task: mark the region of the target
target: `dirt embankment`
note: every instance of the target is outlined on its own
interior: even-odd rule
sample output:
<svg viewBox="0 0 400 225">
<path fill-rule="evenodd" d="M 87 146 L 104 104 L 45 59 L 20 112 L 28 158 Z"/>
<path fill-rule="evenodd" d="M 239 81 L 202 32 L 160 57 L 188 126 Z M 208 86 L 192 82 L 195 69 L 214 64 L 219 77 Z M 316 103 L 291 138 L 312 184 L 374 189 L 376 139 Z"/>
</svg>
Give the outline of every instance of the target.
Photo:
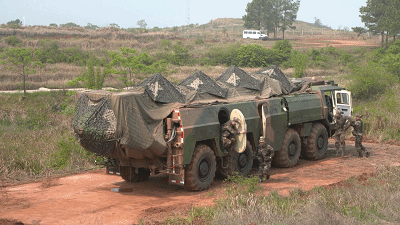
<svg viewBox="0 0 400 225">
<path fill-rule="evenodd" d="M 179 215 L 185 216 L 192 206 L 207 206 L 212 205 L 215 199 L 224 193 L 222 181 L 218 180 L 214 182 L 211 188 L 202 192 L 189 192 L 177 186 L 169 185 L 165 175 L 151 176 L 149 180 L 141 183 L 130 183 L 123 181 L 121 177 L 114 175 L 106 175 L 104 169 L 66 177 L 49 179 L 39 182 L 2 188 L 0 194 L 0 222 L 12 224 L 18 221 L 24 224 L 136 224 L 141 219 L 145 222 L 161 221 L 170 216 Z M 317 161 L 300 160 L 299 164 L 293 168 L 273 168 L 271 179 L 261 184 L 264 194 L 274 190 L 283 195 L 287 195 L 295 188 L 300 188 L 307 191 L 317 186 L 326 186 L 338 183 L 353 176 L 358 176 L 373 173 L 380 165 L 399 166 L 400 146 L 368 143 L 364 145 L 373 152 L 370 158 L 358 158 L 354 150 L 354 142 L 348 141 L 347 146 L 348 151 L 345 156 L 336 156 L 332 140 L 330 140 L 327 157 L 323 160 Z M 113 192 L 112 188 L 120 188 L 120 192 Z"/>
</svg>

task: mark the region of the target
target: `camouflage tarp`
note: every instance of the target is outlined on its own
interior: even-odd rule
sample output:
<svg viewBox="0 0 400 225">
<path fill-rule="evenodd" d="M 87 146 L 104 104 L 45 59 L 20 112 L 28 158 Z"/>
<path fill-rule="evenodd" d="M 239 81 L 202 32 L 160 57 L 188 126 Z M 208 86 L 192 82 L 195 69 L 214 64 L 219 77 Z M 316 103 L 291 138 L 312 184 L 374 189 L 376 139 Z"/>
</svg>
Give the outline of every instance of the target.
<svg viewBox="0 0 400 225">
<path fill-rule="evenodd" d="M 292 92 L 292 88 L 293 84 L 292 83 L 278 67 L 274 65 L 271 66 L 265 69 L 255 72 L 254 74 L 262 75 L 266 75 L 267 76 L 278 81 L 281 85 L 282 89 L 282 93 L 287 94 Z"/>
<path fill-rule="evenodd" d="M 73 125 L 76 136 L 86 149 L 95 153 L 120 159 L 121 163 L 128 164 L 129 158 L 140 159 L 157 157 L 163 155 L 167 147 L 164 137 L 164 119 L 175 109 L 182 107 L 189 107 L 218 102 L 230 102 L 249 101 L 258 98 L 268 98 L 272 96 L 284 94 L 281 81 L 262 74 L 251 75 L 236 67 L 230 67 L 219 78 L 220 82 L 216 82 L 200 71 L 193 74 L 181 82 L 181 86 L 175 86 L 159 74 L 154 74 L 137 86 L 129 90 L 121 92 L 112 92 L 88 90 L 76 93 L 77 105 Z"/>
<path fill-rule="evenodd" d="M 141 83 L 138 85 L 144 87 L 147 93 L 154 101 L 162 103 L 168 103 L 177 102 L 184 103 L 185 101 L 185 97 L 173 84 L 168 81 L 165 77 L 158 73 L 156 73 L 151 76 Z"/>
<path fill-rule="evenodd" d="M 224 83 L 232 87 L 241 87 L 253 90 L 260 91 L 261 91 L 262 87 L 262 82 L 241 69 L 235 66 L 230 66 L 218 79 L 217 77 L 217 81 Z"/>
<path fill-rule="evenodd" d="M 193 90 L 199 93 L 208 93 L 214 95 L 218 97 L 226 98 L 227 96 L 227 89 L 222 88 L 221 86 L 217 84 L 217 82 L 210 77 L 206 75 L 202 72 L 200 71 L 196 71 L 196 72 L 189 76 L 181 82 L 180 83 L 179 85 L 183 86 L 191 90 Z"/>
</svg>

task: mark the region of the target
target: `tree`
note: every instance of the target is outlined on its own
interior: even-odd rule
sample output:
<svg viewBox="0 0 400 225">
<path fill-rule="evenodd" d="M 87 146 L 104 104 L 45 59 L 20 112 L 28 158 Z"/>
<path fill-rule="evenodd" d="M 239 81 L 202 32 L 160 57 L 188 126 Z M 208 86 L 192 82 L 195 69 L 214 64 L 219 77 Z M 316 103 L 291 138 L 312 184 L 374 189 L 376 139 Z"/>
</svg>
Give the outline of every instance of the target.
<svg viewBox="0 0 400 225">
<path fill-rule="evenodd" d="M 361 27 L 352 27 L 353 32 L 357 33 L 358 35 L 359 36 L 363 34 L 368 32 L 369 31 L 365 28 Z"/>
<path fill-rule="evenodd" d="M 7 22 L 7 25 L 10 26 L 14 27 L 18 27 L 22 25 L 22 21 L 18 19 L 14 20 Z"/>
<path fill-rule="evenodd" d="M 120 26 L 119 25 L 115 23 L 111 23 L 110 25 L 109 23 L 109 27 L 120 29 Z"/>
<path fill-rule="evenodd" d="M 320 19 L 316 17 L 314 17 L 315 22 L 314 23 L 315 26 L 319 27 L 323 27 L 323 25 Z"/>
<path fill-rule="evenodd" d="M 17 71 L 22 77 L 23 79 L 23 84 L 24 96 L 26 93 L 26 78 L 28 74 L 36 73 L 36 71 L 30 68 L 32 66 L 33 58 L 34 60 L 33 50 L 29 48 L 12 48 L 5 51 L 5 56 L 11 64 L 15 66 L 15 67 L 11 67 L 8 69 Z"/>
<path fill-rule="evenodd" d="M 108 72 L 109 71 L 108 66 L 106 68 L 102 68 L 100 65 L 100 60 L 92 55 L 92 53 L 91 52 L 88 61 L 87 59 L 86 65 L 82 67 L 82 74 L 76 78 L 66 83 L 68 84 L 66 85 L 75 86 L 77 85 L 77 83 L 82 82 L 84 87 L 88 89 L 93 89 L 97 90 L 102 89 L 104 84 L 105 78 L 109 75 Z"/>
<path fill-rule="evenodd" d="M 137 22 L 137 24 L 141 29 L 147 30 L 146 29 L 147 24 L 144 19 L 140 20 Z"/>
<path fill-rule="evenodd" d="M 278 29 L 283 30 L 283 36 L 286 29 L 291 28 L 296 28 L 292 24 L 297 17 L 297 13 L 299 8 L 300 2 L 299 0 L 254 0 L 247 4 L 246 10 L 245 10 L 247 14 L 242 17 L 245 22 L 244 27 L 251 29 L 267 29 L 267 34 L 273 31 L 275 37 Z"/>
<path fill-rule="evenodd" d="M 380 33 L 382 38 L 382 45 L 384 42 L 384 34 L 387 34 L 386 38 L 386 42 L 388 42 L 388 35 L 390 34 L 394 36 L 400 32 L 400 11 L 398 10 L 400 6 L 400 1 L 396 0 L 368 0 L 367 5 L 360 8 L 361 18 L 363 22 L 370 32 L 375 33 Z"/>
<path fill-rule="evenodd" d="M 70 22 L 65 24 L 60 24 L 60 27 L 80 27 L 80 26 L 74 23 Z"/>
<path fill-rule="evenodd" d="M 94 25 L 90 23 L 89 23 L 83 28 L 88 29 L 98 29 L 100 28 L 96 25 Z"/>
<path fill-rule="evenodd" d="M 146 53 L 139 53 L 134 49 L 126 47 L 119 48 L 119 52 L 110 52 L 109 56 L 111 59 L 106 72 L 109 74 L 114 74 L 119 75 L 118 79 L 127 87 L 134 83 L 133 79 L 134 75 L 139 74 L 148 74 L 166 72 L 166 64 L 165 60 L 161 60 L 157 61 Z"/>
<path fill-rule="evenodd" d="M 279 26 L 282 31 L 283 35 L 283 40 L 284 38 L 285 30 L 289 29 L 287 28 L 295 29 L 296 27 L 292 25 L 295 20 L 297 17 L 297 13 L 299 9 L 300 3 L 300 1 L 284 0 L 282 2 L 282 10 L 280 10 L 280 15 L 281 19 L 280 24 Z"/>
<path fill-rule="evenodd" d="M 55 23 L 50 23 L 49 26 L 52 27 L 57 27 L 59 26 Z"/>
</svg>

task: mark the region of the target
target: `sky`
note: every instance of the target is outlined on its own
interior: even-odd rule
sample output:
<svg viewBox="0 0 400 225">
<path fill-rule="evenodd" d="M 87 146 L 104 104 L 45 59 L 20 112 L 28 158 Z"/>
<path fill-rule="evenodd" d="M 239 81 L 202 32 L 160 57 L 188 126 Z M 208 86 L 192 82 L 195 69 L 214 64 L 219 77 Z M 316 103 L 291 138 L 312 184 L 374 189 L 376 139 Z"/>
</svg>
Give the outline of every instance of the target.
<svg viewBox="0 0 400 225">
<path fill-rule="evenodd" d="M 138 28 L 137 22 L 144 19 L 147 24 L 147 28 L 159 27 L 160 28 L 186 25 L 189 24 L 203 24 L 207 23 L 211 20 L 219 18 L 241 18 L 246 14 L 245 9 L 250 0 L 146 0 L 96 0 L 98 1 L 83 0 L 0 0 L 0 23 L 6 23 L 12 20 L 20 19 L 26 25 L 43 25 L 47 26 L 51 23 L 55 23 L 59 25 L 71 22 L 81 26 L 85 26 L 89 23 L 102 27 L 106 27 L 110 24 L 114 23 L 118 25 L 122 28 Z M 364 26 L 360 18 L 359 8 L 366 5 L 366 0 L 300 0 L 300 7 L 297 15 L 297 19 L 305 22 L 314 23 L 317 17 L 323 24 L 335 29 L 347 27 Z"/>
</svg>

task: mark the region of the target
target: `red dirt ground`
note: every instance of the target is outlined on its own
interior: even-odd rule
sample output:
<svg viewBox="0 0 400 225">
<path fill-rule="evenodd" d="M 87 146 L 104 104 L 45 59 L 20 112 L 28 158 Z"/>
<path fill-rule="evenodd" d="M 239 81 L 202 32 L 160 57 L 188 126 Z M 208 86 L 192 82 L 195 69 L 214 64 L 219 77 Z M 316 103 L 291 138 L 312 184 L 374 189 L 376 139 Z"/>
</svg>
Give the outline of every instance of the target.
<svg viewBox="0 0 400 225">
<path fill-rule="evenodd" d="M 151 176 L 148 181 L 140 183 L 127 183 L 121 177 L 114 175 L 107 175 L 104 170 L 99 170 L 33 183 L 1 188 L 0 197 L 0 224 L 14 224 L 18 221 L 24 224 L 138 224 L 140 219 L 151 224 L 176 215 L 185 216 L 192 206 L 208 206 L 213 204 L 214 199 L 224 192 L 222 181 L 216 180 L 210 189 L 202 192 L 189 192 L 177 186 L 169 185 L 167 181 L 167 176 L 161 175 Z M 354 142 L 347 140 L 347 151 L 344 157 L 335 155 L 333 140 L 329 140 L 329 145 L 327 157 L 319 161 L 309 161 L 301 159 L 295 168 L 272 168 L 271 179 L 261 184 L 264 194 L 274 190 L 283 195 L 287 195 L 295 188 L 306 190 L 312 189 L 316 186 L 328 186 L 333 185 L 351 177 L 373 173 L 379 165 L 399 166 L 400 147 L 393 145 L 368 143 L 364 145 L 373 152 L 370 158 L 357 158 L 354 149 Z M 120 188 L 121 192 L 112 192 L 111 188 Z"/>
</svg>

